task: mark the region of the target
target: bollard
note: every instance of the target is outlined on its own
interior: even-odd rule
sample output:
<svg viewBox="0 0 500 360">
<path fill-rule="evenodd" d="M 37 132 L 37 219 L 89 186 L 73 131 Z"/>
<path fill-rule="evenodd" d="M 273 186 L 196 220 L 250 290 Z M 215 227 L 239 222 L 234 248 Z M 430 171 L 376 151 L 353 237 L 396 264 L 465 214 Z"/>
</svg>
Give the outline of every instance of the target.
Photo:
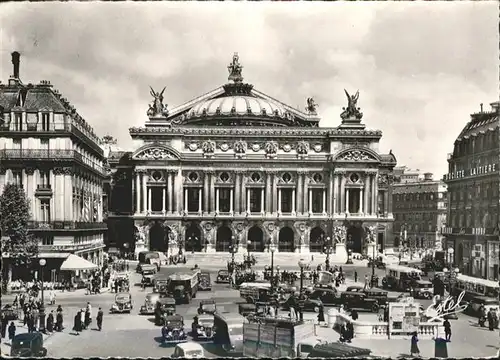
<svg viewBox="0 0 500 360">
<path fill-rule="evenodd" d="M 337 309 L 333 308 L 331 309 L 329 309 L 327 313 L 327 319 L 328 327 L 332 329 L 335 324 L 338 312 Z"/>
</svg>

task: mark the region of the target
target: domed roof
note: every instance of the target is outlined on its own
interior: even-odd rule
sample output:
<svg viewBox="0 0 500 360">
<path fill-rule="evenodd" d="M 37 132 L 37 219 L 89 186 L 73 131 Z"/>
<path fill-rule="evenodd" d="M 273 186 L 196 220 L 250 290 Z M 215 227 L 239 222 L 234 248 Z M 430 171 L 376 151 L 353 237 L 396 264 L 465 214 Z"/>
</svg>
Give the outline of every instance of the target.
<svg viewBox="0 0 500 360">
<path fill-rule="evenodd" d="M 283 106 L 277 103 L 265 99 L 249 96 L 236 95 L 232 96 L 227 96 L 203 101 L 194 106 L 189 112 L 190 116 L 198 117 L 220 115 L 246 115 L 278 117 L 284 117 L 286 112 Z"/>
</svg>

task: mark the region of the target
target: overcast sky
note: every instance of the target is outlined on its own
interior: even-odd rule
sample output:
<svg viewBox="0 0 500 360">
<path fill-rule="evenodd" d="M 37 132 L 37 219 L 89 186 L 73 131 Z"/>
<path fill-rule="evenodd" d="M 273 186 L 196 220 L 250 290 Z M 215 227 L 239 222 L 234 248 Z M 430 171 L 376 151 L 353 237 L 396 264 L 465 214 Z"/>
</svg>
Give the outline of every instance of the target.
<svg viewBox="0 0 500 360">
<path fill-rule="evenodd" d="M 447 172 L 446 156 L 452 149 L 454 140 L 482 101 L 489 109 L 489 103 L 498 100 L 498 3 L 478 2 L 408 3 L 233 3 L 70 3 L 2 4 L 0 14 L 0 77 L 4 83 L 12 73 L 10 51 L 21 51 L 21 78 L 25 83 L 48 79 L 69 100 L 100 135 L 113 134 L 124 149 L 133 148 L 133 143 L 128 134 L 129 127 L 144 125 L 149 100 L 149 85 L 158 90 L 166 86 L 165 101 L 172 108 L 207 92 L 227 82 L 227 66 L 234 52 L 239 52 L 245 80 L 261 91 L 290 105 L 304 109 L 306 98 L 312 96 L 319 104 L 320 126 L 333 127 L 340 123 L 339 115 L 346 103 L 344 88 L 353 93 L 360 89 L 359 105 L 364 113 L 364 121 L 368 128 L 382 130 L 381 151 L 388 152 L 391 148 L 399 164 L 434 172 L 437 177 Z"/>
</svg>

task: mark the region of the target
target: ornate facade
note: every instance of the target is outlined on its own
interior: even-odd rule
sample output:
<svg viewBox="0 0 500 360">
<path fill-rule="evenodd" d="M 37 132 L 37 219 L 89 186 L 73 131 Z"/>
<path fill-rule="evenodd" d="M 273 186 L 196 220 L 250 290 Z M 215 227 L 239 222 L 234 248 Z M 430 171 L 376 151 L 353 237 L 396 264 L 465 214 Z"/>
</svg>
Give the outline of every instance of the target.
<svg viewBox="0 0 500 360">
<path fill-rule="evenodd" d="M 483 111 L 483 104 L 480 112 L 472 114 L 471 118 L 455 141 L 453 153 L 448 156 L 449 172 L 444 179 L 448 186 L 449 211 L 447 227 L 443 231 L 446 236 L 446 247 L 449 251 L 449 259 L 459 265 L 463 273 L 479 277 L 498 280 L 499 276 L 499 258 L 500 248 L 499 235 L 500 231 L 499 162 L 500 151 L 499 134 L 499 120 L 500 102 L 493 102 L 490 111 Z"/>
<path fill-rule="evenodd" d="M 121 183 L 117 193 L 110 194 L 122 199 L 129 209 L 119 209 L 111 205 L 109 216 L 110 229 L 120 229 L 120 223 L 134 223 L 139 246 L 153 249 L 174 251 L 180 246 L 189 251 L 228 251 L 231 244 L 235 243 L 252 251 L 267 251 L 270 243 L 275 242 L 279 252 L 318 252 L 328 243 L 346 243 L 355 252 L 363 252 L 366 242 L 378 241 L 383 247 L 392 246 L 392 170 L 397 161 L 392 154 L 380 154 L 378 150 L 381 131 L 367 130 L 361 120 L 363 115 L 356 105 L 360 93 L 348 97 L 348 106 L 341 115 L 341 124 L 335 128 L 320 128 L 316 104 L 310 97 L 303 111 L 289 106 L 255 89 L 252 85 L 244 83 L 237 54 L 229 66 L 229 83 L 171 110 L 163 102 L 163 95 L 152 90 L 154 101 L 147 110 L 149 119 L 143 127 L 130 129 L 130 136 L 144 144 L 133 152 L 111 152 L 108 161 L 116 183 Z"/>
<path fill-rule="evenodd" d="M 96 263 L 101 263 L 104 244 L 104 234 L 107 228 L 102 219 L 102 183 L 105 176 L 102 165 L 104 154 L 99 139 L 88 124 L 80 116 L 72 105 L 47 81 L 42 81 L 38 84 L 23 84 L 19 76 L 19 53 L 13 53 L 14 74 L 9 80 L 8 84 L 0 84 L 0 194 L 5 184 L 15 182 L 23 186 L 30 201 L 31 213 L 30 232 L 39 239 L 39 256 L 46 258 L 48 268 L 58 269 L 63 260 L 71 253 L 76 254 Z"/>
</svg>

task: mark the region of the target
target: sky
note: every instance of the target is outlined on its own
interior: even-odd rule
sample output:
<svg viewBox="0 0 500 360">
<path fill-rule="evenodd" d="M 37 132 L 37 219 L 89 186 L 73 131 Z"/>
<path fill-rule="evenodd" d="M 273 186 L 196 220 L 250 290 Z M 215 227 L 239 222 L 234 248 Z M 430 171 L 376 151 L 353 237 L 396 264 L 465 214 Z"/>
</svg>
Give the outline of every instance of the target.
<svg viewBox="0 0 500 360">
<path fill-rule="evenodd" d="M 21 79 L 25 83 L 49 80 L 77 109 L 100 137 L 111 133 L 123 149 L 133 149 L 136 145 L 127 133 L 130 127 L 143 126 L 147 119 L 146 112 L 151 99 L 149 85 L 159 91 L 166 85 L 165 102 L 172 108 L 227 83 L 228 66 L 234 52 L 239 53 L 244 79 L 258 90 L 294 107 L 304 109 L 308 96 L 319 104 L 320 127 L 334 127 L 340 124 L 339 115 L 346 104 L 344 89 L 351 93 L 360 90 L 359 102 L 367 128 L 382 130 L 381 152 L 392 150 L 400 165 L 435 173 L 435 179 L 447 172 L 447 153 L 452 152 L 454 141 L 473 113 L 499 98 L 499 50 L 498 5 L 495 1 L 471 2 L 373 2 L 229 3 L 223 2 L 119 3 L 11 3 L 0 5 L 0 78 L 4 83 L 12 73 L 10 53 L 15 50 L 21 52 Z"/>
</svg>

